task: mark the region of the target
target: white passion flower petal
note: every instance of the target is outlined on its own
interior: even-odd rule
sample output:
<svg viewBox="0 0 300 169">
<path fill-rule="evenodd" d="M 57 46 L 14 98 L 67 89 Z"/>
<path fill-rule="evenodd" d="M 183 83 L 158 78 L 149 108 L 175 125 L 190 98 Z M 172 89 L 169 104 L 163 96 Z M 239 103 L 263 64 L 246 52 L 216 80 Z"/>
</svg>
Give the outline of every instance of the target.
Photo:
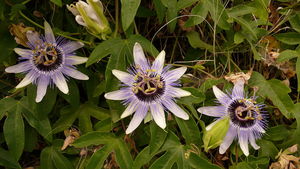
<svg viewBox="0 0 300 169">
<path fill-rule="evenodd" d="M 133 100 L 135 101 L 130 102 L 126 109 L 124 111 L 121 116 L 121 120 L 122 119 L 130 115 L 135 112 L 138 106 L 138 102 L 139 103 L 137 100 Z"/>
<path fill-rule="evenodd" d="M 22 81 L 15 87 L 17 88 L 21 88 L 26 86 L 33 82 L 38 76 L 35 76 L 34 72 L 32 71 L 27 74 L 26 75 Z"/>
<path fill-rule="evenodd" d="M 134 82 L 133 79 L 134 81 L 134 76 L 131 75 L 131 74 L 118 70 L 114 69 L 113 71 L 112 69 L 112 74 L 116 77 L 122 82 L 126 84 L 130 85 Z"/>
<path fill-rule="evenodd" d="M 68 94 L 69 90 L 66 80 L 62 73 L 55 73 L 57 74 L 53 75 L 52 79 L 55 84 L 58 88 L 59 90 L 65 94 Z"/>
<path fill-rule="evenodd" d="M 221 91 L 218 87 L 214 86 L 213 87 L 213 91 L 217 99 L 222 105 L 226 105 L 230 103 L 231 99 L 228 95 Z"/>
<path fill-rule="evenodd" d="M 163 100 L 162 103 L 164 106 L 176 116 L 182 119 L 186 120 L 190 119 L 189 118 L 188 114 L 173 101 L 171 100 Z"/>
<path fill-rule="evenodd" d="M 166 54 L 164 50 L 163 51 L 162 50 L 156 58 L 152 65 L 151 69 L 155 70 L 159 75 L 163 70 L 163 68 L 165 60 L 165 54 Z"/>
<path fill-rule="evenodd" d="M 49 77 L 47 77 L 43 76 L 39 78 L 37 84 L 37 90 L 36 101 L 37 103 L 41 102 L 41 101 L 45 95 L 47 91 L 47 86 L 48 86 L 50 81 Z"/>
<path fill-rule="evenodd" d="M 219 152 L 220 154 L 224 154 L 229 147 L 231 145 L 237 134 L 235 128 L 231 126 L 230 126 L 227 133 L 226 134 L 226 135 L 223 140 L 223 141 L 220 146 L 219 148 Z"/>
<path fill-rule="evenodd" d="M 106 99 L 113 100 L 124 100 L 130 97 L 131 96 L 131 92 L 130 88 L 128 89 L 129 88 L 124 89 L 123 87 L 123 89 L 115 91 L 110 92 L 105 94 L 104 96 Z"/>
<path fill-rule="evenodd" d="M 164 111 L 164 109 L 160 103 L 154 103 L 150 104 L 150 106 L 151 114 L 155 122 L 160 128 L 165 129 L 166 125 L 166 121 Z"/>
<path fill-rule="evenodd" d="M 31 31 L 27 31 L 26 34 L 26 36 L 28 40 L 31 45 L 31 46 L 35 47 L 41 45 L 43 43 L 42 39 L 41 39 L 39 34 L 37 32 L 33 31 L 29 30 Z"/>
<path fill-rule="evenodd" d="M 71 65 L 77 65 L 87 62 L 88 58 L 87 57 L 73 56 L 69 56 L 66 58 L 66 62 Z"/>
<path fill-rule="evenodd" d="M 33 53 L 32 50 L 19 48 L 14 48 L 14 50 L 19 56 L 26 57 L 31 57 Z"/>
<path fill-rule="evenodd" d="M 82 73 L 81 72 L 74 69 L 73 68 L 65 67 L 62 72 L 67 75 L 75 79 L 82 80 L 88 80 L 89 78 L 88 76 Z"/>
<path fill-rule="evenodd" d="M 48 22 L 44 21 L 45 33 L 45 38 L 47 42 L 54 43 L 56 42 L 52 29 L 49 24 Z"/>
<path fill-rule="evenodd" d="M 146 58 L 142 48 L 140 44 L 139 43 L 135 43 L 133 51 L 133 53 L 135 65 L 140 67 L 144 70 L 150 69 L 148 68 L 150 67 L 148 62 Z"/>
<path fill-rule="evenodd" d="M 61 45 L 61 47 L 64 53 L 71 53 L 78 49 L 83 47 L 85 45 L 81 42 L 75 41 L 68 41 L 70 42 L 66 42 L 66 43 Z"/>
<path fill-rule="evenodd" d="M 221 117 L 227 114 L 225 113 L 226 109 L 224 106 L 208 106 L 206 107 L 201 107 L 197 109 L 197 111 L 208 116 L 217 117 Z"/>
<path fill-rule="evenodd" d="M 130 134 L 132 132 L 138 127 L 145 117 L 148 111 L 148 106 L 142 105 L 140 106 L 139 106 L 133 117 L 130 122 L 128 128 L 126 130 L 126 134 Z"/>
<path fill-rule="evenodd" d="M 239 131 L 238 135 L 240 147 L 244 154 L 247 156 L 249 155 L 248 140 L 248 133 L 247 133 L 243 131 Z"/>
<path fill-rule="evenodd" d="M 171 84 L 171 83 L 176 81 L 179 80 L 180 77 L 186 72 L 187 68 L 188 67 L 179 67 L 181 68 L 177 68 L 167 72 L 163 74 L 162 75 L 165 80 L 167 84 Z"/>
<path fill-rule="evenodd" d="M 233 98 L 244 98 L 244 81 L 242 80 L 240 80 L 235 83 L 233 88 L 232 93 Z"/>
<path fill-rule="evenodd" d="M 189 96 L 192 94 L 190 92 L 182 89 L 181 88 L 173 87 L 170 86 L 170 90 L 168 91 L 170 91 L 170 95 L 173 97 L 177 97 L 177 98 Z"/>
<path fill-rule="evenodd" d="M 32 67 L 31 63 L 29 61 L 25 61 L 23 62 L 22 62 L 16 65 L 11 66 L 6 68 L 5 71 L 8 73 L 18 73 L 25 72 L 31 69 Z"/>
</svg>

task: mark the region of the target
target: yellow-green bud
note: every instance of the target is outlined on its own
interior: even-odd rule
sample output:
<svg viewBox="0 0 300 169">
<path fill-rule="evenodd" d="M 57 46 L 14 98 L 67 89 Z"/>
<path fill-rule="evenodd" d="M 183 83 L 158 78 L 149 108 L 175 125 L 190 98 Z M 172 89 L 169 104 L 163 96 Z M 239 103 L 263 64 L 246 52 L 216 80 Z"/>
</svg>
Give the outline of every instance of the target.
<svg viewBox="0 0 300 169">
<path fill-rule="evenodd" d="M 68 5 L 67 4 L 67 8 L 75 17 L 76 22 L 81 25 L 87 28 L 88 32 L 97 37 L 105 40 L 107 37 L 111 32 L 111 30 L 108 22 L 103 12 L 103 6 L 100 0 L 87 0 L 87 3 L 81 0 L 80 0 L 74 4 Z"/>
</svg>

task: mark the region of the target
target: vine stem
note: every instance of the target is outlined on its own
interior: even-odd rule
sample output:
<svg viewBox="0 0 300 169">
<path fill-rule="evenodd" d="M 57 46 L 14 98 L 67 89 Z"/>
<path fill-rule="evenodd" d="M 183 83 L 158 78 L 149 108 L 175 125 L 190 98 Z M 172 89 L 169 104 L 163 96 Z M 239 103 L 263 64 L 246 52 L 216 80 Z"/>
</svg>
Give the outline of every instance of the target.
<svg viewBox="0 0 300 169">
<path fill-rule="evenodd" d="M 79 41 L 88 45 L 91 45 L 92 43 L 93 42 L 84 41 L 80 39 L 75 38 L 67 35 L 61 34 L 63 33 L 54 32 L 55 34 L 66 38 L 71 40 L 78 41 Z M 44 29 L 44 27 L 35 22 L 31 19 L 26 16 L 23 12 L 19 11 L 19 14 L 25 19 L 37 27 L 42 28 L 40 29 Z"/>
</svg>

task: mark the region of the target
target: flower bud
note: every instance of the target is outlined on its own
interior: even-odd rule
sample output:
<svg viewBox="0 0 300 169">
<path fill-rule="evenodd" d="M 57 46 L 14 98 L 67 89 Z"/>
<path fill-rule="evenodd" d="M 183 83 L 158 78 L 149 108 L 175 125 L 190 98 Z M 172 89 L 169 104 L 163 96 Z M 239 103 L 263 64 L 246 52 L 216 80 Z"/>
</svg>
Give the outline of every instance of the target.
<svg viewBox="0 0 300 169">
<path fill-rule="evenodd" d="M 87 0 L 87 3 L 83 1 L 80 0 L 74 4 L 68 5 L 67 4 L 67 8 L 75 17 L 76 22 L 81 25 L 87 28 L 88 32 L 97 37 L 101 39 L 106 39 L 107 35 L 111 33 L 111 28 L 110 30 L 109 24 L 103 12 L 103 6 L 100 0 Z"/>
</svg>

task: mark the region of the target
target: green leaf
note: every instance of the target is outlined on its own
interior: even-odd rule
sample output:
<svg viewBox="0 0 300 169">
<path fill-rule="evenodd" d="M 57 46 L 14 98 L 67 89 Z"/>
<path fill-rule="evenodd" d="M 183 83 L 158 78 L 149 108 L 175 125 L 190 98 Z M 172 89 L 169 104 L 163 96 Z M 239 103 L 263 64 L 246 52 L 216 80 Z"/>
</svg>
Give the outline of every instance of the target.
<svg viewBox="0 0 300 169">
<path fill-rule="evenodd" d="M 247 14 L 251 14 L 255 12 L 255 8 L 252 7 L 248 5 L 242 4 L 241 5 L 237 5 L 227 10 L 228 16 L 231 17 L 237 17 L 242 16 Z"/>
<path fill-rule="evenodd" d="M 255 28 L 252 27 L 250 23 L 251 22 L 244 19 L 241 17 L 234 17 L 234 20 L 240 25 L 241 25 L 246 34 L 252 38 L 250 39 L 256 40 L 257 38 L 256 31 L 255 33 Z"/>
<path fill-rule="evenodd" d="M 23 111 L 23 116 L 30 125 L 31 126 L 37 130 L 39 134 L 40 134 L 47 140 L 51 142 L 52 140 L 52 136 L 51 132 L 52 128 L 51 127 L 50 122 L 47 116 L 43 117 L 37 117 L 36 114 L 37 114 L 28 104 L 28 99 L 27 97 L 23 97 L 18 103 L 19 105 L 23 107 L 24 113 Z"/>
<path fill-rule="evenodd" d="M 204 93 L 209 89 L 210 89 L 215 85 L 222 84 L 220 83 L 225 83 L 226 81 L 226 80 L 222 78 L 223 79 L 206 79 L 202 84 L 199 89 L 200 92 Z"/>
<path fill-rule="evenodd" d="M 41 153 L 41 168 L 52 169 L 74 169 L 74 167 L 70 161 L 64 156 L 59 152 L 52 146 L 53 147 L 48 147 L 44 148 L 42 152 Z"/>
<path fill-rule="evenodd" d="M 294 30 L 300 33 L 300 14 L 296 14 L 292 16 L 289 20 L 289 21 L 291 25 Z"/>
<path fill-rule="evenodd" d="M 297 90 L 299 93 L 300 89 L 300 57 L 298 57 L 296 63 L 296 68 L 297 80 L 298 84 L 297 82 L 298 85 Z"/>
<path fill-rule="evenodd" d="M 190 16 L 190 19 L 185 23 L 185 27 L 189 27 L 202 23 L 205 19 L 208 13 L 208 8 L 206 7 L 206 3 L 202 2 L 204 1 L 199 1 L 197 5 L 194 7 L 193 8 L 191 12 L 191 15 L 197 15 L 195 16 Z"/>
<path fill-rule="evenodd" d="M 222 143 L 223 139 L 225 136 L 228 130 L 229 126 L 229 118 L 224 118 L 215 123 L 217 124 L 215 124 L 209 131 L 204 132 L 203 140 L 204 144 L 204 148 L 206 152 L 210 149 L 216 148 L 217 147 Z"/>
<path fill-rule="evenodd" d="M 49 0 L 60 7 L 62 7 L 62 0 Z"/>
<path fill-rule="evenodd" d="M 133 161 L 131 155 L 127 146 L 124 141 L 114 136 L 114 135 L 115 134 L 96 131 L 92 132 L 90 132 L 78 138 L 72 145 L 79 148 L 86 147 L 92 145 L 107 144 L 112 147 L 116 154 L 116 160 L 120 167 L 120 168 L 129 169 L 132 165 Z"/>
<path fill-rule="evenodd" d="M 216 165 L 214 165 L 208 161 L 204 159 L 198 155 L 194 153 L 189 153 L 189 155 L 186 161 L 187 161 L 190 166 L 196 169 L 222 169 Z"/>
<path fill-rule="evenodd" d="M 109 144 L 108 144 L 104 146 L 100 148 L 100 149 L 93 153 L 93 154 L 89 160 L 86 166 L 87 169 L 96 169 L 100 168 L 99 169 L 103 167 L 103 164 L 104 162 L 112 151 L 113 146 Z"/>
<path fill-rule="evenodd" d="M 72 145 L 78 148 L 81 148 L 86 147 L 92 145 L 106 144 L 110 144 L 114 142 L 116 138 L 112 133 L 101 132 L 97 131 L 93 131 L 91 132 L 90 132 L 81 136 L 76 140 L 75 141 Z"/>
<path fill-rule="evenodd" d="M 268 97 L 273 103 L 276 107 L 278 107 L 282 114 L 287 118 L 292 118 L 294 117 L 294 113 L 292 112 L 294 105 L 293 101 L 288 94 L 289 93 L 291 92 L 291 89 L 284 84 L 280 81 L 276 79 L 269 80 L 265 80 L 265 79 L 262 75 L 257 72 L 253 72 L 252 76 L 249 82 L 251 86 L 255 86 L 259 87 L 258 94 L 264 97 Z"/>
<path fill-rule="evenodd" d="M 116 155 L 116 160 L 120 167 L 120 168 L 125 169 L 131 169 L 133 162 L 133 160 L 126 143 L 121 139 L 117 139 L 116 142 L 116 147 L 114 148 Z"/>
<path fill-rule="evenodd" d="M 115 125 L 114 126 L 111 120 L 111 118 L 107 118 L 107 119 L 100 121 L 94 125 L 94 129 L 97 131 L 108 132 L 112 130 Z"/>
<path fill-rule="evenodd" d="M 244 161 L 245 162 L 241 162 L 237 164 L 236 169 L 253 169 L 248 163 Z"/>
<path fill-rule="evenodd" d="M 270 157 L 274 160 L 278 153 L 279 152 L 277 148 L 272 142 L 265 140 L 258 140 L 257 142 L 258 146 L 259 144 L 261 148 L 259 150 L 259 156 L 265 156 Z"/>
<path fill-rule="evenodd" d="M 279 141 L 284 140 L 288 138 L 290 134 L 290 131 L 285 127 L 283 126 L 285 125 L 280 125 L 276 126 L 273 127 L 269 128 L 268 127 L 267 134 L 265 136 L 266 139 L 274 141 Z"/>
<path fill-rule="evenodd" d="M 150 151 L 149 153 L 151 154 L 156 153 L 163 144 L 166 138 L 167 134 L 168 133 L 159 127 L 153 122 L 150 124 L 150 130 L 151 136 L 149 146 Z"/>
<path fill-rule="evenodd" d="M 179 0 L 177 3 L 177 9 L 178 11 L 182 9 L 186 8 L 194 4 L 196 2 L 200 0 Z"/>
<path fill-rule="evenodd" d="M 141 1 L 142 0 L 121 0 L 121 17 L 123 30 L 126 31 L 133 21 Z"/>
<path fill-rule="evenodd" d="M 235 44 L 239 44 L 243 42 L 245 38 L 241 32 L 236 32 L 234 35 L 234 42 Z"/>
<path fill-rule="evenodd" d="M 161 0 L 153 0 L 153 2 L 155 6 L 155 8 L 160 25 L 162 23 L 165 16 L 165 13 L 166 9 L 162 3 Z"/>
<path fill-rule="evenodd" d="M 175 19 L 177 16 L 178 11 L 177 8 L 177 0 L 161 0 L 162 4 L 166 7 L 167 7 L 167 12 L 166 16 L 168 23 L 169 21 L 168 25 L 169 31 L 172 32 L 174 31 L 177 21 L 177 19 Z"/>
<path fill-rule="evenodd" d="M 185 140 L 187 144 L 195 144 L 197 145 L 201 143 L 201 135 L 198 128 L 196 123 L 193 118 L 190 117 L 189 120 L 183 120 L 179 118 L 175 117 L 176 121 L 180 129 L 181 133 Z"/>
<path fill-rule="evenodd" d="M 52 147 L 47 147 L 43 149 L 40 155 L 40 162 L 41 168 L 50 169 L 55 169 L 54 164 L 52 162 Z"/>
<path fill-rule="evenodd" d="M 75 121 L 78 116 L 79 111 L 76 111 L 76 109 L 70 106 L 65 106 L 67 107 L 63 107 L 60 111 L 60 116 L 58 120 L 53 124 L 53 128 L 52 133 L 55 134 L 59 132 L 63 131 L 68 128 L 72 126 L 73 122 Z"/>
<path fill-rule="evenodd" d="M 295 45 L 300 44 L 300 33 L 296 32 L 287 32 L 285 33 L 280 33 L 275 35 L 275 38 L 280 41 L 286 44 L 291 45 Z"/>
<path fill-rule="evenodd" d="M 300 53 L 299 52 L 295 50 L 291 50 L 287 49 L 288 50 L 285 50 L 281 52 L 280 53 L 280 54 L 277 60 L 278 62 L 282 62 L 287 61 L 293 58 L 298 57 L 300 56 Z"/>
<path fill-rule="evenodd" d="M 73 79 L 70 79 L 68 85 L 69 89 L 69 93 L 67 94 L 60 93 L 64 98 L 67 102 L 68 102 L 74 107 L 78 107 L 80 104 L 80 97 L 79 90 L 77 85 Z"/>
<path fill-rule="evenodd" d="M 14 108 L 15 108 L 16 102 L 17 101 L 12 98 L 3 98 L 5 99 L 1 99 L 0 102 L 0 119 L 2 119 L 3 115 L 7 112 Z"/>
<path fill-rule="evenodd" d="M 298 104 L 295 104 L 294 110 L 293 110 L 295 114 L 295 116 L 297 123 L 297 128 L 293 134 L 293 140 L 292 138 L 293 143 L 291 145 L 296 143 L 297 144 L 299 145 L 300 143 L 300 103 L 296 103 Z"/>
<path fill-rule="evenodd" d="M 22 110 L 22 107 L 19 105 L 17 105 L 15 109 L 15 111 L 10 111 L 8 114 L 3 127 L 5 139 L 8 146 L 9 150 L 14 156 L 17 161 L 21 156 L 24 148 L 25 137 L 24 124 L 23 119 L 21 114 Z"/>
<path fill-rule="evenodd" d="M 70 161 L 64 156 L 59 152 L 58 151 L 53 149 L 51 153 L 52 161 L 53 162 L 55 167 L 58 169 L 74 169 L 74 167 Z"/>
<path fill-rule="evenodd" d="M 164 154 L 155 161 L 153 163 L 150 167 L 149 169 L 171 169 L 174 164 L 178 159 L 180 157 L 181 153 L 179 148 L 174 148 L 176 149 L 171 149 Z"/>
<path fill-rule="evenodd" d="M 195 31 L 190 31 L 192 32 L 187 33 L 187 35 L 186 35 L 190 44 L 193 48 L 196 48 L 205 49 L 211 52 L 213 51 L 213 46 L 206 43 L 200 39 L 200 37 L 199 33 Z"/>
<path fill-rule="evenodd" d="M 215 23 L 216 24 L 221 28 L 225 30 L 229 30 L 231 25 L 227 22 L 228 18 L 227 11 L 226 11 L 222 1 L 218 0 L 205 0 L 204 2 L 206 3 L 210 14 Z"/>
<path fill-rule="evenodd" d="M 10 152 L 7 151 L 1 148 L 0 149 L 0 165 L 3 166 L 10 168 L 17 169 L 21 169 L 21 167 L 18 163 L 14 156 L 11 155 Z"/>
<path fill-rule="evenodd" d="M 101 95 L 105 90 L 106 85 L 105 87 L 106 82 L 105 81 L 101 81 L 97 86 L 94 91 L 93 93 L 93 97 L 96 97 Z"/>
<path fill-rule="evenodd" d="M 86 63 L 86 68 L 94 63 L 101 61 L 101 59 L 102 59 L 110 54 L 113 46 L 116 44 L 118 44 L 121 39 L 117 38 L 115 39 L 111 39 L 104 41 L 95 47 L 91 54 L 90 55 L 87 62 Z"/>
<path fill-rule="evenodd" d="M 132 169 L 141 169 L 143 165 L 144 165 L 150 162 L 150 161 L 153 157 L 156 154 L 151 154 L 150 151 L 150 147 L 148 146 L 146 147 L 140 152 L 139 153 L 135 159 L 133 163 Z"/>
<path fill-rule="evenodd" d="M 261 60 L 262 59 L 262 55 L 259 53 L 258 52 L 256 49 L 255 45 L 253 44 L 248 40 L 247 40 L 250 45 L 253 55 L 253 56 L 255 60 Z"/>
</svg>

